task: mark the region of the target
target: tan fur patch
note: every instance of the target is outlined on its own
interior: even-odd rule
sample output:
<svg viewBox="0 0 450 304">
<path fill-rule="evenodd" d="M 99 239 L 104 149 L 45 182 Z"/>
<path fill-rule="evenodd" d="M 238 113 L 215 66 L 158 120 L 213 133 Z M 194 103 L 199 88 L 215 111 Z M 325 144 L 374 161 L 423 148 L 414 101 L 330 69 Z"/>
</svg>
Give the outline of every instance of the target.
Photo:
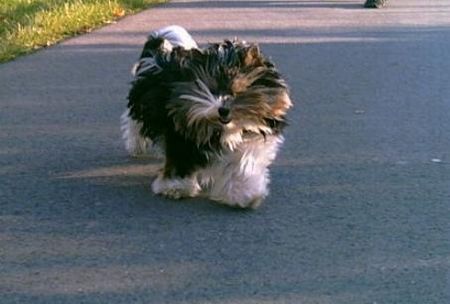
<svg viewBox="0 0 450 304">
<path fill-rule="evenodd" d="M 244 75 L 238 75 L 233 81 L 232 86 L 231 84 L 231 89 L 234 94 L 238 94 L 245 91 L 251 84 L 251 80 L 247 77 Z"/>
<path fill-rule="evenodd" d="M 275 103 L 272 109 L 274 115 L 280 117 L 280 116 L 284 116 L 287 112 L 288 109 L 292 107 L 293 104 L 291 100 L 286 92 L 283 92 L 277 96 Z"/>
<path fill-rule="evenodd" d="M 258 66 L 263 65 L 262 58 L 263 60 L 259 47 L 256 45 L 251 45 L 246 51 L 243 62 L 245 66 Z"/>
</svg>

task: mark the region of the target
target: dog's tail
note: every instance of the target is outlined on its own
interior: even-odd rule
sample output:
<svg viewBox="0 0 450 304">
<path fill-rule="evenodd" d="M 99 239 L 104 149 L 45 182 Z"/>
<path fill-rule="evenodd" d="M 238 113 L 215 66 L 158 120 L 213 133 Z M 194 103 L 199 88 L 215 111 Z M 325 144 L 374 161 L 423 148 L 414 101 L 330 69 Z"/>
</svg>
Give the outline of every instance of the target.
<svg viewBox="0 0 450 304">
<path fill-rule="evenodd" d="M 195 48 L 198 48 L 197 44 L 188 32 L 183 27 L 175 25 L 165 27 L 155 31 L 151 32 L 145 44 L 139 60 L 134 66 L 132 70 L 133 76 L 138 76 L 144 72 L 159 73 L 160 67 L 155 62 L 154 58 L 157 53 L 166 53 L 171 52 L 174 47 L 181 47 L 187 50 Z"/>
<path fill-rule="evenodd" d="M 158 39 L 158 38 L 167 40 L 173 47 L 178 46 L 188 50 L 194 48 L 198 48 L 197 44 L 188 32 L 182 26 L 173 25 L 158 30 L 153 32 L 149 36 L 149 40 L 154 39 Z"/>
</svg>

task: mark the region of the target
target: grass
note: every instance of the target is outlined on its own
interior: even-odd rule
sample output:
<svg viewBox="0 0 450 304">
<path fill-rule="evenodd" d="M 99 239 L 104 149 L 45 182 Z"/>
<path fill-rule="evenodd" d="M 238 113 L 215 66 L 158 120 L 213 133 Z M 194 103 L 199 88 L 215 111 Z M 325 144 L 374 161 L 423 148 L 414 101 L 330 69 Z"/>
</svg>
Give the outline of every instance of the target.
<svg viewBox="0 0 450 304">
<path fill-rule="evenodd" d="M 125 15 L 136 12 L 157 3 L 166 2 L 162 0 L 0 0 L 0 63 L 11 60 L 23 54 L 29 53 L 40 48 L 49 46 L 74 35 L 87 32 L 98 26 L 109 23 Z"/>
</svg>

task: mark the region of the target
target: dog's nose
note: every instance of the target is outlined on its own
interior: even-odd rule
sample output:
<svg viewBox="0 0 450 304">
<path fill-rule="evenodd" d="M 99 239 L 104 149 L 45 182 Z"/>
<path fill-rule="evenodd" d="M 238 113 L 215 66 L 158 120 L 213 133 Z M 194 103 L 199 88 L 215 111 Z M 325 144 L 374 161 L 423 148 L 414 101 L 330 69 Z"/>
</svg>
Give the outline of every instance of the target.
<svg viewBox="0 0 450 304">
<path fill-rule="evenodd" d="M 220 116 L 219 120 L 224 124 L 228 124 L 231 120 L 230 109 L 225 107 L 220 107 L 218 110 L 219 116 Z"/>
<path fill-rule="evenodd" d="M 225 107 L 221 107 L 218 109 L 219 115 L 223 118 L 228 118 L 228 117 L 230 113 L 230 109 Z"/>
</svg>

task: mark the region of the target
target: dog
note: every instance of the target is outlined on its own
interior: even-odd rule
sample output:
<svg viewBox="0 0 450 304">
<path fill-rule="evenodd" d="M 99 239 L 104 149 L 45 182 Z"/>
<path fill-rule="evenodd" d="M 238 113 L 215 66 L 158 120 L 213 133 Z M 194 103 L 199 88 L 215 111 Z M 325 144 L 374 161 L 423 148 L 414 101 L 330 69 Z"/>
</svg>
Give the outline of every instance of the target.
<svg viewBox="0 0 450 304">
<path fill-rule="evenodd" d="M 245 208 L 257 208 L 267 196 L 270 179 L 268 166 L 273 162 L 284 139 L 282 132 L 287 124 L 286 113 L 293 106 L 286 81 L 280 75 L 273 62 L 262 54 L 258 45 L 236 40 L 226 40 L 200 48 L 188 32 L 180 26 L 170 26 L 150 33 L 139 60 L 134 66 L 132 72 L 134 76 L 128 96 L 128 106 L 121 118 L 121 128 L 126 148 L 131 155 L 151 153 L 156 148 L 164 152 L 165 164 L 152 184 L 153 193 L 176 199 L 201 196 L 231 206 Z"/>
</svg>

